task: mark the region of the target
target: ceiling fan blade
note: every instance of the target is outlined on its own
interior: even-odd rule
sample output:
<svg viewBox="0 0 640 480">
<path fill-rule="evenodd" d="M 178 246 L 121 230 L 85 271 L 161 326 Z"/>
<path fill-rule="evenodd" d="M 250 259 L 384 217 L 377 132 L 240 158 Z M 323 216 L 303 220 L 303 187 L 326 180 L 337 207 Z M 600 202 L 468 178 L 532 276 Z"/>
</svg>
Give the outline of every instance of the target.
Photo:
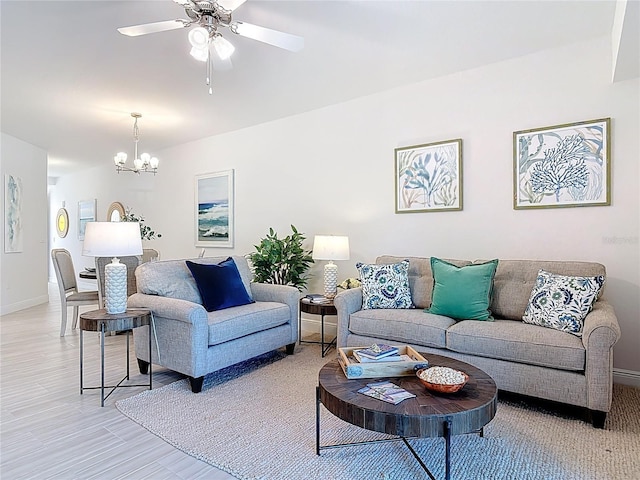
<svg viewBox="0 0 640 480">
<path fill-rule="evenodd" d="M 138 25 L 126 27 L 121 27 L 117 29 L 121 34 L 133 37 L 153 33 L 165 31 L 182 28 L 188 26 L 190 22 L 183 20 L 171 20 L 167 21 L 163 21 Z"/>
<path fill-rule="evenodd" d="M 246 0 L 218 0 L 217 3 L 226 10 L 233 11 L 246 2 Z"/>
<path fill-rule="evenodd" d="M 281 48 L 294 52 L 302 50 L 304 46 L 304 38 L 299 36 L 282 32 L 259 26 L 243 22 L 233 22 L 231 30 L 239 35 L 256 40 Z"/>
</svg>

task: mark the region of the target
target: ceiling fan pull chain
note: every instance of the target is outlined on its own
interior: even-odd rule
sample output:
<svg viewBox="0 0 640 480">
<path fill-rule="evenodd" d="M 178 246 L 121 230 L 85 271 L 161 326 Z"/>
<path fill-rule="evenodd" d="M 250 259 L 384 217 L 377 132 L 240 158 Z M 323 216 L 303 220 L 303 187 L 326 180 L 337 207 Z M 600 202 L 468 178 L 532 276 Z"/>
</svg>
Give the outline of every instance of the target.
<svg viewBox="0 0 640 480">
<path fill-rule="evenodd" d="M 207 66 L 206 83 L 209 87 L 209 94 L 212 95 L 211 77 L 213 72 L 212 63 L 211 52 L 209 47 L 207 62 Z"/>
</svg>

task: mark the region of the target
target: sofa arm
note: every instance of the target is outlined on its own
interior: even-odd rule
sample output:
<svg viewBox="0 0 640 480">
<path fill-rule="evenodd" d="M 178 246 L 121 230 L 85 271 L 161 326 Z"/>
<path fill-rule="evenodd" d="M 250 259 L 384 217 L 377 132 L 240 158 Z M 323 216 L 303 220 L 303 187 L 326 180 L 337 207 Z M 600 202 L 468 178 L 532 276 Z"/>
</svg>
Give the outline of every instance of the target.
<svg viewBox="0 0 640 480">
<path fill-rule="evenodd" d="M 337 347 L 342 347 L 346 346 L 346 342 L 349 331 L 349 318 L 351 314 L 361 310 L 362 306 L 362 287 L 344 290 L 338 293 L 334 299 L 334 304 L 337 311 Z"/>
<path fill-rule="evenodd" d="M 606 412 L 610 409 L 612 397 L 613 367 L 613 347 L 619 339 L 621 334 L 619 325 L 613 308 L 607 301 L 600 300 L 595 303 L 591 312 L 586 316 L 583 329 L 582 341 L 586 351 L 585 372 L 587 383 L 587 407 L 592 410 Z"/>
<path fill-rule="evenodd" d="M 139 293 L 136 293 L 128 298 L 128 308 L 146 308 L 152 311 L 154 316 L 172 319 L 192 324 L 196 324 L 202 321 L 206 326 L 208 323 L 207 313 L 202 305 L 185 300 L 155 295 L 151 295 Z"/>
</svg>

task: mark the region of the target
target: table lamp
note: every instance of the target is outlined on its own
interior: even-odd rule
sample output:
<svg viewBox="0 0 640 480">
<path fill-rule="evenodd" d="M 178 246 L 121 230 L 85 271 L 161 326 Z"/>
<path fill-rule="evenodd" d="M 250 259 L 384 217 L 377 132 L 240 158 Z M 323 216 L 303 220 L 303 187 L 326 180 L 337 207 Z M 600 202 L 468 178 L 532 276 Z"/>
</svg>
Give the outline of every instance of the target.
<svg viewBox="0 0 640 480">
<path fill-rule="evenodd" d="M 105 308 L 108 314 L 125 313 L 127 305 L 127 266 L 119 262 L 118 256 L 130 256 L 143 254 L 139 222 L 89 222 L 86 226 L 82 255 L 96 257 L 113 257 L 112 263 L 105 265 Z"/>
<path fill-rule="evenodd" d="M 334 298 L 337 292 L 337 275 L 338 267 L 332 262 L 335 260 L 347 260 L 350 258 L 349 253 L 349 241 L 347 236 L 315 235 L 314 240 L 312 258 L 315 260 L 327 260 L 330 262 L 324 266 L 324 296 L 327 298 Z"/>
</svg>

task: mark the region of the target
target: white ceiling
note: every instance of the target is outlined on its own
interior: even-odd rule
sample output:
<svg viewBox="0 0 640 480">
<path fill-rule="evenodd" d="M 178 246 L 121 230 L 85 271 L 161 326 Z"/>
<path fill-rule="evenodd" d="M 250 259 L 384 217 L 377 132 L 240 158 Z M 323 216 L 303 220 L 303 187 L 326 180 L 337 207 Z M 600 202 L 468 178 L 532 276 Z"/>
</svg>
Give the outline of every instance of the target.
<svg viewBox="0 0 640 480">
<path fill-rule="evenodd" d="M 132 154 L 132 111 L 142 112 L 140 149 L 152 153 L 171 146 L 265 122 L 399 86 L 611 33 L 616 1 L 270 1 L 250 0 L 235 11 L 232 18 L 303 36 L 306 48 L 295 54 L 223 31 L 236 48 L 233 70 L 214 74 L 214 95 L 208 95 L 205 81 L 205 65 L 190 58 L 186 28 L 138 37 L 127 37 L 116 32 L 117 27 L 186 17 L 181 7 L 170 0 L 142 1 L 0 1 L 1 34 L 1 131 L 47 150 L 51 177 L 110 161 L 118 150 Z"/>
</svg>

